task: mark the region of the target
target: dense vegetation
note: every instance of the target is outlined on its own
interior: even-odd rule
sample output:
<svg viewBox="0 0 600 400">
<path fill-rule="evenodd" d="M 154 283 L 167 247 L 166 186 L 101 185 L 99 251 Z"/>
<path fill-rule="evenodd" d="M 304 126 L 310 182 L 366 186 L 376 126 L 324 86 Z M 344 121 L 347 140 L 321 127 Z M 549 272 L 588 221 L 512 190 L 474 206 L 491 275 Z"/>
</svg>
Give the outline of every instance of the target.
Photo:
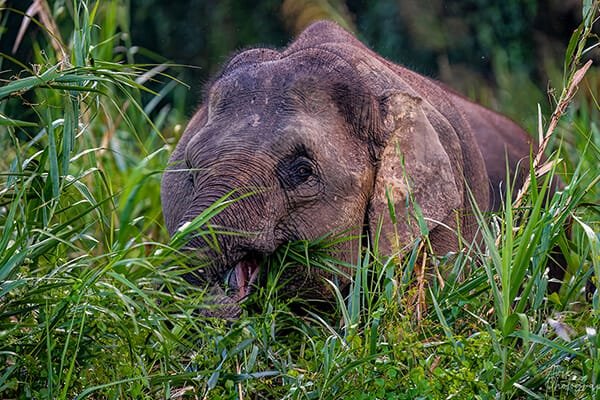
<svg viewBox="0 0 600 400">
<path fill-rule="evenodd" d="M 300 300 L 281 300 L 277 294 L 277 271 L 294 261 L 327 268 L 332 263 L 325 251 L 329 241 L 291 244 L 268 260 L 271 284 L 252 295 L 240 320 L 229 322 L 202 318 L 196 311 L 203 301 L 203 290 L 182 280 L 181 236 L 169 239 L 162 220 L 159 198 L 160 178 L 170 152 L 184 127 L 189 87 L 175 78 L 187 70 L 165 64 L 159 57 L 136 47 L 128 27 L 137 18 L 126 1 L 41 1 L 29 27 L 38 33 L 21 39 L 14 34 L 14 18 L 23 19 L 17 10 L 2 9 L 0 17 L 11 30 L 2 31 L 2 41 L 11 36 L 9 47 L 2 44 L 0 106 L 0 398 L 320 398 L 392 399 L 403 398 L 600 398 L 600 296 L 597 290 L 584 297 L 586 282 L 600 275 L 600 144 L 599 117 L 600 71 L 585 63 L 599 42 L 592 29 L 599 7 L 598 1 L 583 1 L 581 25 L 564 45 L 564 60 L 544 61 L 554 86 L 546 102 L 533 82 L 541 77 L 527 61 L 532 55 L 518 38 L 528 27 L 514 15 L 535 15 L 535 2 L 502 2 L 482 17 L 484 21 L 514 21 L 510 27 L 497 26 L 494 34 L 477 31 L 477 40 L 458 45 L 424 41 L 419 58 L 423 63 L 455 46 L 466 60 L 495 35 L 505 34 L 522 61 L 494 51 L 491 69 L 479 71 L 479 76 L 493 75 L 492 83 L 468 88 L 469 94 L 526 122 L 532 133 L 546 138 L 549 161 L 532 165 L 531 184 L 514 204 L 507 201 L 500 213 L 480 217 L 485 246 L 471 245 L 459 254 L 438 258 L 428 254 L 425 236 L 400 264 L 368 251 L 355 267 L 352 286 L 346 296 L 339 293 L 331 311 L 308 307 L 298 314 Z M 301 2 L 305 6 L 329 4 L 323 12 L 365 35 L 377 47 L 388 41 L 384 55 L 394 53 L 400 36 L 386 35 L 384 28 L 394 29 L 383 9 L 355 1 Z M 557 244 L 567 259 L 570 268 L 559 293 L 547 296 L 547 262 Z M 295 30 L 303 14 L 286 2 L 281 6 L 285 24 L 248 23 L 282 40 L 288 27 Z M 553 196 L 545 196 L 549 177 L 559 173 L 567 186 Z M 227 206 L 227 199 L 202 214 L 194 223 L 201 229 L 214 213 Z M 266 1 L 249 12 L 279 9 L 279 2 Z M 466 12 L 459 8 L 437 11 L 437 18 Z M 221 14 L 200 2 L 217 23 Z M 251 43 L 253 28 L 240 31 Z M 244 7 L 228 21 L 243 19 Z M 418 6 L 398 12 L 424 13 Z M 8 48 L 21 47 L 14 57 Z M 521 61 L 530 67 L 515 69 Z"/>
</svg>

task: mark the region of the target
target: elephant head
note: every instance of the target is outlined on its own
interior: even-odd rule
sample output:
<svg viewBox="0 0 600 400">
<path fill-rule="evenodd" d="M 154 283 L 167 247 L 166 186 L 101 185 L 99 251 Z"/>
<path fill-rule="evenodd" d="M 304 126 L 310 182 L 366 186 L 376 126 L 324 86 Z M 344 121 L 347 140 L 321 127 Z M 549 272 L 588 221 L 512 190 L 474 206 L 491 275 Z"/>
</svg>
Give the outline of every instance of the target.
<svg viewBox="0 0 600 400">
<path fill-rule="evenodd" d="M 458 233 L 466 241 L 473 239 L 475 232 L 470 203 L 471 194 L 482 210 L 490 205 L 488 176 L 472 125 L 488 123 L 476 120 L 478 107 L 431 80 L 384 60 L 338 26 L 330 22 L 319 22 L 309 27 L 289 46 L 281 51 L 260 48 L 245 51 L 233 57 L 209 86 L 205 100 L 190 122 L 173 153 L 163 178 L 161 193 L 165 220 L 171 235 L 224 195 L 233 192 L 242 196 L 210 221 L 211 225 L 235 234 L 217 234 L 213 245 L 198 237 L 190 237 L 187 248 L 211 259 L 211 265 L 188 277 L 212 286 L 215 302 L 223 305 L 212 314 L 233 317 L 239 310 L 235 304 L 246 296 L 256 277 L 260 258 L 290 241 L 316 238 L 341 232 L 379 236 L 379 252 L 386 255 L 400 254 L 425 228 L 416 224 L 415 211 L 423 216 L 434 251 L 441 253 L 458 249 Z M 337 258 L 353 263 L 360 250 L 357 242 L 348 241 L 335 250 Z M 319 285 L 318 274 L 305 274 L 296 269 L 298 285 Z M 222 285 L 227 275 L 230 291 L 226 293 Z M 488 131 L 504 127 L 484 126 Z"/>
</svg>

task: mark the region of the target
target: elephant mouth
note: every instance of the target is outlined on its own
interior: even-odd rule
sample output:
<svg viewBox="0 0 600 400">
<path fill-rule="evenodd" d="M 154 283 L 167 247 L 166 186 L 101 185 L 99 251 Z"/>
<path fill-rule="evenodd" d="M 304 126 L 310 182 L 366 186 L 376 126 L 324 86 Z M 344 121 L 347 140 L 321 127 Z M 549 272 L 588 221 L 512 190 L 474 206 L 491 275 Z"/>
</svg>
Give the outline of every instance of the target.
<svg viewBox="0 0 600 400">
<path fill-rule="evenodd" d="M 238 301 L 239 301 L 245 298 L 251 293 L 252 289 L 258 278 L 260 270 L 260 265 L 263 257 L 255 254 L 250 254 L 245 256 L 235 263 L 232 266 L 227 273 L 225 283 L 227 288 L 226 292 L 229 297 Z"/>
</svg>

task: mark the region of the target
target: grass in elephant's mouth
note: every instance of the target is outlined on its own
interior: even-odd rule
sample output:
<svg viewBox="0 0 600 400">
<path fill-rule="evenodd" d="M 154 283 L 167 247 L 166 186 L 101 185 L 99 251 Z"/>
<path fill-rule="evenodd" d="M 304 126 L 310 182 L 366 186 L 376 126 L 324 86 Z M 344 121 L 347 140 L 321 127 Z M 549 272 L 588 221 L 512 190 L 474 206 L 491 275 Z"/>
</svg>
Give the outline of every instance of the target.
<svg viewBox="0 0 600 400">
<path fill-rule="evenodd" d="M 352 278 L 348 273 L 353 267 L 332 256 L 332 250 L 344 242 L 360 240 L 353 236 L 339 235 L 326 235 L 314 241 L 300 240 L 289 242 L 281 246 L 272 254 L 267 255 L 252 253 L 244 257 L 231 271 L 230 276 L 234 274 L 233 270 L 243 269 L 247 272 L 235 272 L 235 275 L 239 274 L 247 281 L 250 274 L 254 274 L 252 281 L 259 288 L 275 288 L 283 298 L 300 296 L 302 287 L 306 286 L 303 282 L 313 276 L 316 280 L 319 273 L 328 275 L 335 281 L 339 279 L 348 281 Z"/>
</svg>

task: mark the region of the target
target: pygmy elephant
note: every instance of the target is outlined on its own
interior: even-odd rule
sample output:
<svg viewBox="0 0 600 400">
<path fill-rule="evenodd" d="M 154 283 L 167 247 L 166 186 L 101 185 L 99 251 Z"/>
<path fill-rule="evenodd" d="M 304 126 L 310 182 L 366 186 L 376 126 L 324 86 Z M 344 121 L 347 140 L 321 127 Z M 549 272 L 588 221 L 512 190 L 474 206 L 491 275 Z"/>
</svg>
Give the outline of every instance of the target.
<svg viewBox="0 0 600 400">
<path fill-rule="evenodd" d="M 282 51 L 260 48 L 243 51 L 232 58 L 209 86 L 204 103 L 190 121 L 174 151 L 162 181 L 162 203 L 166 224 L 171 235 L 224 195 L 235 191 L 241 198 L 211 220 L 211 226 L 219 226 L 215 246 L 198 237 L 189 237 L 188 249 L 212 260 L 211 265 L 188 277 L 211 287 L 216 307 L 210 314 L 231 317 L 240 312 L 237 303 L 248 294 L 258 275 L 259 260 L 291 240 L 319 238 L 327 234 L 344 232 L 373 237 L 377 231 L 380 255 L 400 255 L 425 229 L 416 222 L 415 211 L 423 217 L 433 250 L 440 254 L 459 249 L 458 231 L 463 243 L 474 239 L 477 230 L 471 203 L 473 199 L 481 210 L 496 209 L 502 196 L 507 162 L 511 173 L 519 180 L 518 162 L 528 158 L 532 145 L 527 134 L 512 121 L 467 100 L 437 82 L 383 59 L 333 22 L 317 22 L 306 29 L 295 41 Z M 336 250 L 336 256 L 352 264 L 359 252 L 357 241 L 347 241 Z M 318 277 L 298 273 L 306 285 L 320 284 Z M 393 203 L 393 217 L 388 202 Z"/>
</svg>

